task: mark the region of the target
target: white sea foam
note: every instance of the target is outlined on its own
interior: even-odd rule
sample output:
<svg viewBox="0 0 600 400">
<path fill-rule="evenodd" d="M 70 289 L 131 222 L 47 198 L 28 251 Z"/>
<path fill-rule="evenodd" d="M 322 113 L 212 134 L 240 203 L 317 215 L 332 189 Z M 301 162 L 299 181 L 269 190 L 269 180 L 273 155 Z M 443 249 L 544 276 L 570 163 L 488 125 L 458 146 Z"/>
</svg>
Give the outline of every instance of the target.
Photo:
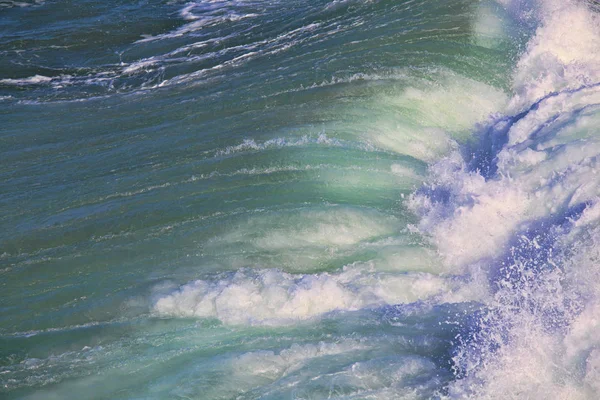
<svg viewBox="0 0 600 400">
<path fill-rule="evenodd" d="M 243 269 L 208 280 L 199 280 L 167 292 L 161 290 L 153 304 L 153 310 L 159 315 L 189 317 L 215 317 L 228 324 L 262 324 L 273 325 L 288 324 L 321 316 L 329 312 L 355 310 L 389 304 L 406 303 L 441 295 L 447 301 L 462 301 L 464 294 L 457 290 L 459 285 L 450 277 L 445 279 L 433 273 L 419 272 L 420 268 L 435 271 L 433 258 L 428 263 L 419 257 L 427 255 L 422 252 L 400 251 L 395 241 L 367 242 L 374 238 L 391 233 L 398 221 L 372 211 L 348 208 L 333 207 L 322 210 L 296 210 L 292 213 L 261 214 L 207 244 L 206 249 L 235 245 L 245 258 L 257 248 L 261 254 L 265 252 L 277 254 L 285 263 L 288 269 L 295 264 L 291 261 L 299 251 L 318 260 L 321 254 L 361 246 L 385 249 L 380 258 L 371 262 L 348 265 L 338 272 L 309 274 L 294 274 L 275 269 Z M 229 260 L 228 264 L 242 266 L 245 262 Z M 412 259 L 410 254 L 420 259 Z"/>
<path fill-rule="evenodd" d="M 514 77 L 514 87 L 516 94 L 511 101 L 510 110 L 517 111 L 549 93 L 570 88 L 572 89 L 600 81 L 600 53 L 599 49 L 600 23 L 598 15 L 591 13 L 584 3 L 571 0 L 541 0 L 533 3 L 537 5 L 536 14 L 540 24 L 534 36 L 528 44 L 526 51 L 518 62 Z M 510 3 L 520 3 L 514 0 Z"/>
<path fill-rule="evenodd" d="M 411 206 L 422 218 L 418 229 L 430 237 L 442 256 L 446 270 L 452 273 L 469 275 L 483 272 L 484 279 L 474 279 L 469 283 L 491 293 L 480 298 L 485 308 L 457 338 L 460 342 L 454 360 L 459 379 L 448 387 L 449 398 L 504 399 L 592 399 L 600 396 L 598 383 L 600 342 L 597 338 L 600 297 L 598 256 L 600 225 L 600 142 L 598 135 L 600 112 L 600 25 L 598 16 L 590 13 L 583 2 L 547 0 L 538 2 L 504 1 L 508 9 L 527 13 L 520 19 L 538 27 L 516 67 L 514 82 L 515 95 L 510 101 L 506 112 L 514 117 L 492 117 L 481 129 L 481 142 L 478 147 L 453 152 L 432 167 L 430 183 L 411 197 Z"/>
<path fill-rule="evenodd" d="M 426 273 L 407 273 L 401 274 L 377 273 L 368 267 L 345 267 L 340 273 L 328 273 L 301 275 L 290 274 L 275 269 L 263 270 L 240 270 L 218 280 L 211 281 L 199 280 L 185 285 L 171 293 L 158 298 L 153 305 L 154 313 L 165 316 L 194 317 L 215 317 L 226 323 L 233 324 L 257 324 L 276 325 L 293 323 L 323 315 L 329 312 L 355 310 L 372 306 L 412 302 L 449 291 L 450 284 L 438 276 Z"/>
<path fill-rule="evenodd" d="M 497 179 L 486 179 L 481 171 L 473 170 L 458 152 L 452 153 L 431 168 L 431 183 L 425 196 L 420 191 L 412 199 L 412 207 L 422 215 L 421 228 L 435 237 L 436 244 L 449 265 L 464 266 L 475 261 L 494 257 L 505 251 L 505 247 L 517 228 L 528 220 L 558 213 L 563 209 L 587 202 L 595 202 L 600 190 L 596 177 L 600 150 L 600 142 L 593 136 L 595 123 L 599 120 L 596 104 L 600 104 L 600 88 L 593 87 L 572 93 L 565 92 L 547 99 L 525 116 L 512 124 L 508 130 L 507 145 L 490 161 L 497 165 Z M 495 123 L 496 127 L 512 122 L 502 121 Z M 587 105 L 589 112 L 581 111 Z"/>
<path fill-rule="evenodd" d="M 13 79 L 8 79 L 10 78 L 0 80 L 0 84 L 19 86 L 34 85 L 42 84 L 52 82 L 53 78 L 41 75 L 35 75 L 27 78 Z"/>
<path fill-rule="evenodd" d="M 598 210 L 600 187 L 597 177 L 600 148 L 597 141 L 564 138 L 560 135 L 570 130 L 548 124 L 545 129 L 559 131 L 542 157 L 527 147 L 521 150 L 507 146 L 500 154 L 500 161 L 510 157 L 510 163 L 500 163 L 498 178 L 486 180 L 478 173 L 471 171 L 454 156 L 436 166 L 441 185 L 432 187 L 428 195 L 418 194 L 413 198 L 416 209 L 426 210 L 420 228 L 431 234 L 450 271 L 464 273 L 479 269 L 486 270 L 490 280 L 477 280 L 478 285 L 491 285 L 492 295 L 485 303 L 492 310 L 476 324 L 480 339 L 473 345 L 470 339 L 465 339 L 465 352 L 457 355 L 457 362 L 468 377 L 453 386 L 453 398 L 473 397 L 478 399 L 537 398 L 585 399 L 598 397 L 599 392 L 589 383 L 596 372 L 593 355 L 600 344 L 594 339 L 590 340 L 596 330 L 595 318 L 600 290 L 595 283 L 599 276 L 596 254 L 599 243 L 591 238 L 585 247 L 581 241 L 587 236 L 596 237 L 598 232 L 588 230 L 600 222 Z M 544 139 L 528 140 L 533 146 L 544 147 Z M 583 377 L 577 371 L 586 369 L 590 371 Z"/>
</svg>

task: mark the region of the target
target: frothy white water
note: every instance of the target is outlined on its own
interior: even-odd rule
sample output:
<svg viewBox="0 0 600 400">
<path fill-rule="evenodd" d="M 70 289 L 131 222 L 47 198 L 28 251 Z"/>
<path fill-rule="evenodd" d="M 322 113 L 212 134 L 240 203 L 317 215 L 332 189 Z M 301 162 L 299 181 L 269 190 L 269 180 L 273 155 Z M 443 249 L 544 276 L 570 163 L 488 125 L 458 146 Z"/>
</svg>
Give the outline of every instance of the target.
<svg viewBox="0 0 600 400">
<path fill-rule="evenodd" d="M 519 61 L 515 72 L 513 85 L 516 94 L 511 101 L 510 110 L 518 111 L 540 98 L 550 93 L 567 89 L 572 89 L 600 82 L 600 25 L 597 14 L 591 13 L 585 2 L 578 2 L 571 0 L 540 0 L 535 2 L 536 14 L 540 24 L 534 36 L 528 44 L 526 51 Z M 510 3 L 520 3 L 514 0 Z"/>
<path fill-rule="evenodd" d="M 294 323 L 319 316 L 332 311 L 349 311 L 388 304 L 407 303 L 445 293 L 451 293 L 452 282 L 436 275 L 418 272 L 399 274 L 378 272 L 366 265 L 347 266 L 340 273 L 327 273 L 302 275 L 286 273 L 275 269 L 263 270 L 240 270 L 219 280 L 212 281 L 200 280 L 185 285 L 169 294 L 158 297 L 153 306 L 153 311 L 162 316 L 197 317 L 215 317 L 226 323 L 235 324 L 266 325 L 277 325 Z"/>
<path fill-rule="evenodd" d="M 54 80 L 50 77 L 39 75 L 35 75 L 27 78 L 15 79 L 0 79 L 0 84 L 19 86 L 35 85 L 40 84 L 48 83 Z"/>
<path fill-rule="evenodd" d="M 485 306 L 457 338 L 459 342 L 454 359 L 458 380 L 448 388 L 448 397 L 487 399 L 590 399 L 600 397 L 598 381 L 600 345 L 597 322 L 600 300 L 599 273 L 600 182 L 598 178 L 600 154 L 600 19 L 580 2 L 550 0 L 527 4 L 517 1 L 503 3 L 526 22 L 536 18 L 537 29 L 516 67 L 513 84 L 515 93 L 507 108 L 508 117 L 495 117 L 480 127 L 481 141 L 476 147 L 455 151 L 431 167 L 431 183 L 411 197 L 411 206 L 422 218 L 418 228 L 437 246 L 448 273 L 465 275 L 482 296 L 479 300 Z"/>
</svg>

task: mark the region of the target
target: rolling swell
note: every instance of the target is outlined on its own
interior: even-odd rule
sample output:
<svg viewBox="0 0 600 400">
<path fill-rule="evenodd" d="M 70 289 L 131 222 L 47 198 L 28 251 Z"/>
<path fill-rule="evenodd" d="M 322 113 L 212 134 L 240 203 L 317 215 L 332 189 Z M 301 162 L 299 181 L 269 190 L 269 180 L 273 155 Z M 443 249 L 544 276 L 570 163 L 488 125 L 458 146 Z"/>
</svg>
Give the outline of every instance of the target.
<svg viewBox="0 0 600 400">
<path fill-rule="evenodd" d="M 598 394 L 598 229 L 599 93 L 598 19 L 584 3 L 551 1 L 351 1 L 290 2 L 88 2 L 75 9 L 58 2 L 7 3 L 1 47 L 0 84 L 3 117 L 0 207 L 3 291 L 0 337 L 0 392 L 10 398 L 157 398 L 271 399 L 290 398 L 596 398 Z"/>
</svg>

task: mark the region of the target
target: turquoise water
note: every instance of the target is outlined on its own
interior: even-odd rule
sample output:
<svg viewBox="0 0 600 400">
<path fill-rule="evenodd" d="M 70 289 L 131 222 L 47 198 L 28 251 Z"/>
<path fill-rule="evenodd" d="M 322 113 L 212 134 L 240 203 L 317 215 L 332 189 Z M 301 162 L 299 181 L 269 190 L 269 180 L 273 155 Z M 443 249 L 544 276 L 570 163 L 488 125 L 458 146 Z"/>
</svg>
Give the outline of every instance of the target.
<svg viewBox="0 0 600 400">
<path fill-rule="evenodd" d="M 9 1 L 0 3 L 0 394 L 6 399 L 433 399 L 594 399 L 600 397 L 600 201 L 600 23 L 594 3 L 551 0 L 271 1 Z"/>
</svg>

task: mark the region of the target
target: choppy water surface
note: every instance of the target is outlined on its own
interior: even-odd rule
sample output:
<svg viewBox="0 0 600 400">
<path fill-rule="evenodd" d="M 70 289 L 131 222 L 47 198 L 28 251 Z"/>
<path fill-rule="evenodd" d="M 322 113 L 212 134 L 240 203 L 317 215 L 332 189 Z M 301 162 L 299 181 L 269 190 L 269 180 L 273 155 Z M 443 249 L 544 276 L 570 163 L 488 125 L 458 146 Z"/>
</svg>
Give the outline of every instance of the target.
<svg viewBox="0 0 600 400">
<path fill-rule="evenodd" d="M 600 395 L 600 24 L 597 4 L 565 0 L 249 1 L 10 1 L 0 2 L 0 394 L 6 399 L 330 399 L 597 399 Z"/>
</svg>

